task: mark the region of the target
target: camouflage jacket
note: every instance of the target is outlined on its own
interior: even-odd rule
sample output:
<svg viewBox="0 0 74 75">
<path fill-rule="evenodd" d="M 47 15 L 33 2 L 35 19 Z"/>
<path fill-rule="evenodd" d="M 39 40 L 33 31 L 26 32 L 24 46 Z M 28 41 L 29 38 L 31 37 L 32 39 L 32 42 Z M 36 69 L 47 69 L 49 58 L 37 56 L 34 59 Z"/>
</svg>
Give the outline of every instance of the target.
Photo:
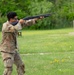
<svg viewBox="0 0 74 75">
<path fill-rule="evenodd" d="M 0 51 L 3 52 L 12 53 L 16 53 L 14 52 L 18 49 L 17 46 L 17 31 L 22 29 L 22 27 L 33 24 L 36 22 L 32 20 L 31 21 L 27 21 L 23 24 L 25 25 L 21 25 L 19 22 L 18 24 L 14 26 L 9 23 L 8 21 L 3 24 L 2 31 L 2 41 L 0 45 Z"/>
</svg>

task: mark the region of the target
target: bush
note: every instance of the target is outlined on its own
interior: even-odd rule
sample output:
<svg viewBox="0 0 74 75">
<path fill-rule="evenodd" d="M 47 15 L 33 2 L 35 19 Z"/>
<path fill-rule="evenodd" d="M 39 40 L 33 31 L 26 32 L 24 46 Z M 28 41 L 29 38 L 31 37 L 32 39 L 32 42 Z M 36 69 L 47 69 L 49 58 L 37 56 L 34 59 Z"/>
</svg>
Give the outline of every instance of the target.
<svg viewBox="0 0 74 75">
<path fill-rule="evenodd" d="M 6 17 L 1 17 L 0 20 L 0 32 L 2 28 L 2 24 L 6 21 Z"/>
</svg>

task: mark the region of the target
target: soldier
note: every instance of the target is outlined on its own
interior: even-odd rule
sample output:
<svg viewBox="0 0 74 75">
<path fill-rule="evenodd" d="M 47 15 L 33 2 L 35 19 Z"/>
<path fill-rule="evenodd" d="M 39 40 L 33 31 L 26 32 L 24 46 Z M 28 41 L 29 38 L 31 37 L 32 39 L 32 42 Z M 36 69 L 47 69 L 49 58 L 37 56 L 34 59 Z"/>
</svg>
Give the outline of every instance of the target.
<svg viewBox="0 0 74 75">
<path fill-rule="evenodd" d="M 3 59 L 5 69 L 3 75 L 11 75 L 13 69 L 13 65 L 14 63 L 17 67 L 17 71 L 18 75 L 24 75 L 25 71 L 25 67 L 23 62 L 22 61 L 18 52 L 17 41 L 17 31 L 22 29 L 22 27 L 30 25 L 35 23 L 37 19 L 33 19 L 29 20 L 26 21 L 22 19 L 18 20 L 18 18 L 16 12 L 9 12 L 7 15 L 7 17 L 8 21 L 3 24 L 2 31 L 2 41 L 0 47 L 1 54 Z M 17 21 L 19 22 L 14 26 L 13 27 L 12 22 L 16 22 Z"/>
</svg>

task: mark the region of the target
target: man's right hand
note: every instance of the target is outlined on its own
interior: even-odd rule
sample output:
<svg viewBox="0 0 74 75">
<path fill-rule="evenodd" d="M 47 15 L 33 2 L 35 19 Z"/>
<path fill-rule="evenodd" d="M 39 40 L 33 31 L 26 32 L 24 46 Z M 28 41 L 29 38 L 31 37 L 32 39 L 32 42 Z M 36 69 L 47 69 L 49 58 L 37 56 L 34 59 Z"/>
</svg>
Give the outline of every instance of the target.
<svg viewBox="0 0 74 75">
<path fill-rule="evenodd" d="M 24 24 L 25 20 L 21 19 L 20 18 L 19 23 Z"/>
</svg>

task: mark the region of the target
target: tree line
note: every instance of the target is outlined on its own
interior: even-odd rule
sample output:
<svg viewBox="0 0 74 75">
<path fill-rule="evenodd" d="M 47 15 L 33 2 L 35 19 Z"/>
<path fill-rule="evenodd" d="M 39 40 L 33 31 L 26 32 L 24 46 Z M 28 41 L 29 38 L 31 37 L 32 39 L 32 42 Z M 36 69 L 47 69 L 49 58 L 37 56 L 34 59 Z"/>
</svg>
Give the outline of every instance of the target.
<svg viewBox="0 0 74 75">
<path fill-rule="evenodd" d="M 72 22 L 73 24 L 74 16 L 74 1 L 72 0 L 1 0 L 0 3 L 1 7 L 0 5 L 0 25 L 1 23 L 0 28 L 1 28 L 2 23 L 6 21 L 7 19 L 6 20 L 6 15 L 9 11 L 13 11 L 17 12 L 19 18 L 24 18 L 24 17 L 37 15 L 50 13 L 53 14 L 49 17 L 42 20 L 38 21 L 38 23 L 36 23 L 36 24 L 26 28 L 27 30 L 27 28 L 30 29 L 49 29 L 60 28 L 71 27 L 73 26 Z"/>
</svg>

